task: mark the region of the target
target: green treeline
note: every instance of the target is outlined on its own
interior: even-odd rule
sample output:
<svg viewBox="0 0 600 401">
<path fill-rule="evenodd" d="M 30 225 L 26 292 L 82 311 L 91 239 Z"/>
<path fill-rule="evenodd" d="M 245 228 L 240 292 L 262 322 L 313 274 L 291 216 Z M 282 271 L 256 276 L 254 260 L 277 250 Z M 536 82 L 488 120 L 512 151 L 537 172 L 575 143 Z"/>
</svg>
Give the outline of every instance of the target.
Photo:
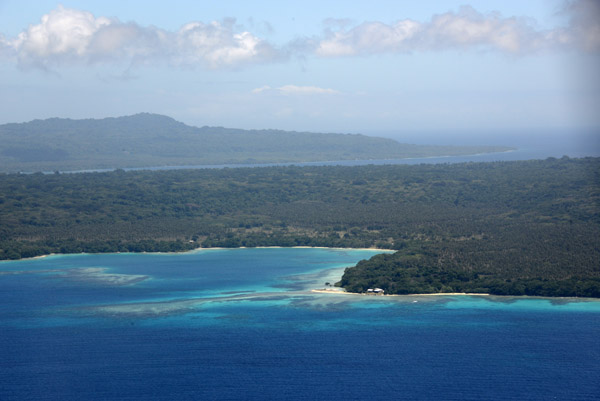
<svg viewBox="0 0 600 401">
<path fill-rule="evenodd" d="M 281 246 L 373 247 L 399 250 L 396 254 L 380 255 L 347 270 L 341 284 L 352 292 L 380 286 L 388 293 L 444 292 L 486 292 L 504 294 L 600 296 L 600 159 L 552 159 L 534 161 L 405 166 L 315 167 L 281 167 L 62 174 L 0 174 L 0 259 L 15 259 L 51 253 L 100 252 L 181 251 L 198 247 Z"/>
<path fill-rule="evenodd" d="M 462 292 L 469 293 L 486 293 L 498 295 L 574 296 L 581 297 L 600 297 L 600 274 L 598 266 L 598 240 L 587 237 L 593 233 L 567 231 L 551 233 L 528 232 L 519 237 L 496 243 L 469 241 L 457 244 L 427 243 L 403 249 L 393 254 L 377 255 L 369 260 L 359 262 L 357 266 L 346 270 L 340 284 L 351 292 L 365 292 L 369 288 L 382 288 L 391 294 L 444 293 Z M 540 244 L 535 240 L 545 238 Z M 562 240 L 561 235 L 570 237 Z"/>
</svg>

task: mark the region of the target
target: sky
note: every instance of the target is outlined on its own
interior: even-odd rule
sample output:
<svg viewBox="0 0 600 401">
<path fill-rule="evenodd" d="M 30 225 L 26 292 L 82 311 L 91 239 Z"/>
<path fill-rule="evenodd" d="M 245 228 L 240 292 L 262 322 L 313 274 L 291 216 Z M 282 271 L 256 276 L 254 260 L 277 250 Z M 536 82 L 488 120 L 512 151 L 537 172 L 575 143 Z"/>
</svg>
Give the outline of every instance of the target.
<svg viewBox="0 0 600 401">
<path fill-rule="evenodd" d="M 212 1 L 52 0 L 0 0 L 0 124 L 56 117 L 79 119 L 113 117 L 145 112 L 164 114 L 190 125 L 344 133 L 410 132 L 414 133 L 475 132 L 542 132 L 549 130 L 600 130 L 600 23 L 600 0 L 565 0 L 407 1 L 401 0 L 341 1 L 305 0 L 301 2 L 220 0 Z"/>
</svg>

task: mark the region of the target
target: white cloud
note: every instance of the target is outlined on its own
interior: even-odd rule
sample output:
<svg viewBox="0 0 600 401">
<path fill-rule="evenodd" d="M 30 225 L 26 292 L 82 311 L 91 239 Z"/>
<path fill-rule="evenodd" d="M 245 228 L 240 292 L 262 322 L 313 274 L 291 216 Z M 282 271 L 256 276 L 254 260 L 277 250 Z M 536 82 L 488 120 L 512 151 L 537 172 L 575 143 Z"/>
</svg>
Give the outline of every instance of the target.
<svg viewBox="0 0 600 401">
<path fill-rule="evenodd" d="M 286 85 L 278 88 L 277 89 L 281 92 L 285 94 L 300 94 L 304 95 L 321 94 L 338 94 L 339 92 L 335 90 L 327 88 L 323 88 L 312 86 L 302 86 L 290 85 Z"/>
<path fill-rule="evenodd" d="M 569 50 L 576 49 L 592 52 L 600 51 L 600 2 L 596 0 L 575 0 L 566 2 L 563 10 L 570 18 L 569 26 L 540 31 L 532 19 L 502 16 L 498 13 L 483 14 L 468 6 L 464 6 L 458 11 L 435 15 L 427 23 L 407 19 L 399 20 L 391 24 L 375 21 L 352 26 L 348 20 L 327 20 L 328 29 L 319 37 L 295 39 L 279 49 L 255 34 L 236 27 L 234 19 L 220 22 L 189 22 L 176 31 L 167 31 L 153 26 L 145 27 L 132 23 L 124 23 L 115 18 L 97 17 L 86 11 L 71 9 L 60 6 L 42 17 L 40 22 L 29 27 L 14 38 L 0 37 L 0 60 L 10 60 L 25 68 L 53 69 L 65 64 L 75 63 L 86 64 L 116 62 L 131 64 L 162 62 L 174 66 L 198 66 L 211 69 L 226 68 L 238 68 L 245 65 L 278 61 L 294 55 L 301 57 L 315 55 L 322 57 L 356 56 L 387 53 L 404 53 L 424 51 L 455 50 L 497 51 L 512 54 L 526 54 L 542 50 Z M 288 86 L 276 89 L 283 93 L 332 93 L 332 90 L 313 87 Z"/>
<path fill-rule="evenodd" d="M 327 38 L 319 43 L 316 50 L 317 54 L 323 56 L 342 56 L 360 54 L 365 54 L 388 52 L 392 52 L 406 50 L 406 44 L 417 34 L 421 27 L 419 23 L 411 20 L 403 20 L 391 25 L 387 25 L 380 22 L 376 22 L 364 23 L 347 31 L 327 32 Z"/>
<path fill-rule="evenodd" d="M 322 88 L 314 86 L 308 86 L 286 85 L 277 88 L 273 88 L 267 85 L 262 87 L 256 88 L 251 91 L 255 94 L 272 91 L 276 91 L 279 93 L 291 95 L 326 95 L 339 94 L 340 92 L 336 90 L 328 88 Z"/>
<path fill-rule="evenodd" d="M 9 47 L 16 55 L 19 65 L 26 67 L 38 67 L 47 68 L 67 62 L 78 62 L 91 63 L 110 60 L 118 60 L 128 62 L 147 62 L 158 59 L 177 65 L 199 65 L 210 68 L 235 67 L 244 64 L 273 60 L 281 57 L 279 52 L 267 43 L 249 32 L 235 32 L 233 21 L 217 22 L 206 24 L 199 22 L 188 23 L 175 33 L 152 27 L 142 27 L 134 23 L 123 23 L 118 20 L 101 17 L 96 18 L 89 12 L 60 7 L 43 16 L 39 24 L 30 26 L 13 40 L 0 40 L 0 46 Z"/>
<path fill-rule="evenodd" d="M 182 60 L 184 64 L 199 62 L 214 68 L 221 66 L 232 66 L 259 61 L 265 61 L 277 59 L 281 56 L 274 48 L 249 32 L 235 33 L 233 29 L 233 21 L 229 20 L 223 24 L 216 22 L 208 24 L 197 22 L 187 24 L 180 29 L 176 36 L 178 55 Z"/>
<path fill-rule="evenodd" d="M 91 13 L 68 9 L 59 6 L 57 10 L 43 16 L 39 25 L 32 25 L 25 31 L 19 34 L 17 38 L 11 43 L 17 54 L 20 64 L 35 64 L 44 65 L 50 60 L 58 57 L 67 59 L 80 58 L 88 53 L 90 41 L 101 28 L 112 23 L 109 19 L 103 18 L 96 19 Z"/>
<path fill-rule="evenodd" d="M 256 94 L 272 90 L 272 89 L 270 86 L 266 85 L 261 87 L 253 89 L 251 92 L 254 94 Z"/>
<path fill-rule="evenodd" d="M 524 54 L 541 50 L 577 48 L 593 51 L 600 51 L 600 3 L 596 0 L 580 0 L 569 3 L 565 10 L 571 17 L 571 24 L 566 28 L 557 28 L 553 30 L 538 30 L 534 20 L 514 17 L 504 18 L 498 13 L 483 14 L 468 6 L 464 6 L 456 13 L 450 12 L 433 16 L 429 22 L 422 23 L 407 19 L 390 24 L 379 22 L 366 22 L 351 28 L 342 27 L 335 31 L 329 29 L 325 34 L 325 38 L 319 41 L 313 47 L 316 54 L 325 57 L 331 57 L 385 53 L 394 53 L 456 49 L 469 50 L 491 50 L 514 54 Z"/>
</svg>

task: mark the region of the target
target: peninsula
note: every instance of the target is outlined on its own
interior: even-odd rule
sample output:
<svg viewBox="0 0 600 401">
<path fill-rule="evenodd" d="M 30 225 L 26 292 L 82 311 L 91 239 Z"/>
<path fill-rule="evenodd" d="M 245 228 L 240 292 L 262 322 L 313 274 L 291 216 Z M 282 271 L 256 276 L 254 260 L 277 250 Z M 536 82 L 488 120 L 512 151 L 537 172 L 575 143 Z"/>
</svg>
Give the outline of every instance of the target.
<svg viewBox="0 0 600 401">
<path fill-rule="evenodd" d="M 295 132 L 276 130 L 247 130 L 218 127 L 192 127 L 162 115 L 144 113 L 136 115 L 114 118 L 75 120 L 55 118 L 24 123 L 0 125 L 0 172 L 70 171 L 127 168 L 142 168 L 168 166 L 194 166 L 201 165 L 278 163 L 415 158 L 419 157 L 454 156 L 507 151 L 513 148 L 501 146 L 434 146 L 403 144 L 390 139 L 354 134 Z"/>
</svg>

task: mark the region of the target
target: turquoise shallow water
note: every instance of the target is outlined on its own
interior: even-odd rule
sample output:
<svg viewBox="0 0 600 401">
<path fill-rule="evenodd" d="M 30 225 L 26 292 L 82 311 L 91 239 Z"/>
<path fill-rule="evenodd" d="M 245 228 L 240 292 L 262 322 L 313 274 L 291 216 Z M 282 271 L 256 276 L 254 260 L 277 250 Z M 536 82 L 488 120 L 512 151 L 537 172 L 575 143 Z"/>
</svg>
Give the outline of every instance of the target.
<svg viewBox="0 0 600 401">
<path fill-rule="evenodd" d="M 205 250 L 181 254 L 60 255 L 0 264 L 0 399 L 367 399 L 376 396 L 397 399 L 600 399 L 600 302 L 596 300 L 466 296 L 370 297 L 309 292 L 339 278 L 344 268 L 373 255 L 373 250 L 261 249 Z"/>
</svg>

